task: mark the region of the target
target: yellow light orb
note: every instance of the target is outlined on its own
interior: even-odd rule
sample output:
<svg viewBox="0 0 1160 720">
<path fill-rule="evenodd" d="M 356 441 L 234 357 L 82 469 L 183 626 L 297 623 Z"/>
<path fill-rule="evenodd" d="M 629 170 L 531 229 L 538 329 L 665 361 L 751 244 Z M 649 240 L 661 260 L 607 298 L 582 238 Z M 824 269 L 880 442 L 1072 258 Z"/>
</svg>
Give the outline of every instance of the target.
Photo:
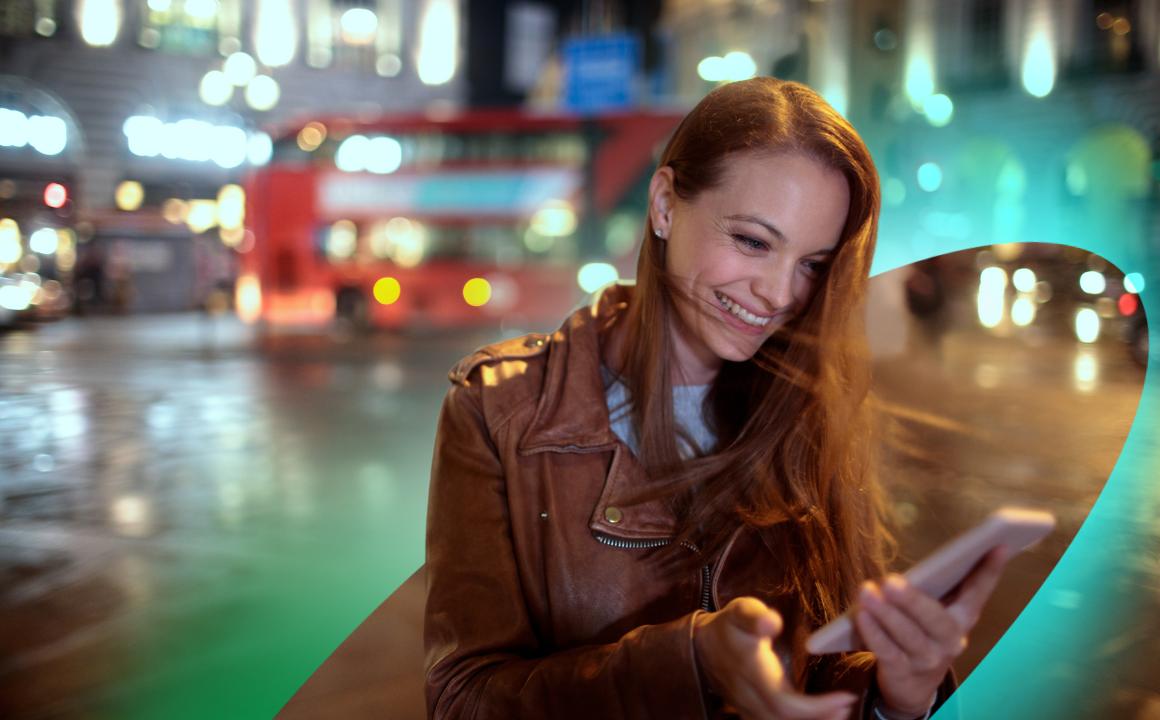
<svg viewBox="0 0 1160 720">
<path fill-rule="evenodd" d="M 141 183 L 134 181 L 123 181 L 117 187 L 115 193 L 115 201 L 118 208 L 124 211 L 136 211 L 141 205 L 144 198 L 144 192 Z"/>
<path fill-rule="evenodd" d="M 373 294 L 376 300 L 385 306 L 395 302 L 399 299 L 401 292 L 401 288 L 400 284 L 396 279 L 389 277 L 378 279 L 373 288 Z"/>
<path fill-rule="evenodd" d="M 468 281 L 465 285 L 463 291 L 463 295 L 466 302 L 470 305 L 478 307 L 484 305 L 490 300 L 492 292 L 489 282 L 481 278 L 475 278 Z"/>
</svg>

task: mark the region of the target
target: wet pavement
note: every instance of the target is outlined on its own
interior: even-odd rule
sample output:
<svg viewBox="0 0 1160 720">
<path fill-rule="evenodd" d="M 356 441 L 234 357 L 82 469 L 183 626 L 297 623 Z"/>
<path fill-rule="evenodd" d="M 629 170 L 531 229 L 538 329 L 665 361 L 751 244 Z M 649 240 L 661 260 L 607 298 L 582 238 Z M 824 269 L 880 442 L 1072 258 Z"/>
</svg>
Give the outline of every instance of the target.
<svg viewBox="0 0 1160 720">
<path fill-rule="evenodd" d="M 270 718 L 338 644 L 421 564 L 430 452 L 447 369 L 473 348 L 497 338 L 488 333 L 342 338 L 308 335 L 259 338 L 232 320 L 189 316 L 76 319 L 0 337 L 0 716 L 7 718 Z M 900 519 L 901 567 L 1005 502 L 1048 507 L 1060 517 L 1060 528 L 1048 541 L 1015 560 L 955 669 L 964 678 L 1004 631 L 1054 566 L 1108 478 L 1133 421 L 1145 374 L 1113 338 L 1082 348 L 1064 332 L 996 337 L 975 327 L 966 314 L 943 335 L 912 334 L 908 352 L 876 363 L 877 390 L 885 401 L 936 416 L 931 422 L 904 422 L 914 454 L 897 453 L 888 476 Z M 1095 704 L 1075 717 L 1160 718 L 1160 627 L 1148 618 L 1139 636 L 1116 650 L 1118 674 Z M 1133 590 L 1160 617 L 1160 569 L 1133 577 Z M 415 634 L 419 595 L 411 592 L 385 633 Z"/>
</svg>

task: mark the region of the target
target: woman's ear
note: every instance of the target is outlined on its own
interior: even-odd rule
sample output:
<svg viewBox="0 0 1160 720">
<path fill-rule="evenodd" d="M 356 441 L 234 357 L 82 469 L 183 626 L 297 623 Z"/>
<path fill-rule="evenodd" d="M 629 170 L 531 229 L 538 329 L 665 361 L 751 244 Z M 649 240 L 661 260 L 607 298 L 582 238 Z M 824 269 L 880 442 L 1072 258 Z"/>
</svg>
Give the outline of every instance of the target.
<svg viewBox="0 0 1160 720">
<path fill-rule="evenodd" d="M 658 169 L 651 180 L 649 195 L 649 217 L 654 231 L 661 239 L 668 239 L 671 231 L 671 216 L 675 205 L 676 197 L 673 183 L 675 175 L 673 169 L 667 165 Z"/>
</svg>

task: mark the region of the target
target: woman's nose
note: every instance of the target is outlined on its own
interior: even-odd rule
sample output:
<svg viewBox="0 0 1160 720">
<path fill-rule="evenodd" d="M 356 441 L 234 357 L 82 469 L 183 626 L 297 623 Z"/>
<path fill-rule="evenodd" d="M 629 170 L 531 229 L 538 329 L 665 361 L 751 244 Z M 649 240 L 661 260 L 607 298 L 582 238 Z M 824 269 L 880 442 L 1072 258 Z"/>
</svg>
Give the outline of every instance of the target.
<svg viewBox="0 0 1160 720">
<path fill-rule="evenodd" d="M 796 264 L 780 263 L 757 279 L 757 285 L 753 288 L 755 296 L 766 304 L 766 310 L 772 313 L 777 313 L 788 308 L 793 303 L 793 281 Z"/>
</svg>

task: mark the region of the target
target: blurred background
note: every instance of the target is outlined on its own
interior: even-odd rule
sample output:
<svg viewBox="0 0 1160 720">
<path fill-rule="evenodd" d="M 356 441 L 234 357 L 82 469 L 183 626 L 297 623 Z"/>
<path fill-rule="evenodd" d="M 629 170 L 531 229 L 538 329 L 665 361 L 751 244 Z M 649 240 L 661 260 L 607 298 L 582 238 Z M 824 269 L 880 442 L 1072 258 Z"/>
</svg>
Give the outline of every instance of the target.
<svg viewBox="0 0 1160 720">
<path fill-rule="evenodd" d="M 1005 502 L 1050 507 L 1061 520 L 1054 537 L 1015 561 L 957 670 L 965 678 L 1030 600 L 1082 524 L 1119 457 L 1143 391 L 1149 344 L 1142 300 L 1160 240 L 1160 0 L 268 0 L 0 0 L 0 715 L 6 718 L 271 717 L 336 646 L 421 564 L 429 463 L 447 369 L 477 346 L 531 331 L 549 332 L 596 287 L 634 274 L 650 175 L 664 143 L 685 113 L 716 84 L 762 75 L 808 83 L 856 126 L 874 155 L 884 188 L 879 254 L 866 313 L 879 393 L 908 425 L 913 451 L 891 460 L 904 566 Z M 1052 693 L 1029 692 L 1018 716 L 1160 718 L 1160 520 L 1153 498 L 1131 517 L 1140 538 L 1114 567 L 1117 617 L 1086 660 L 1052 665 Z M 380 652 L 364 702 L 415 716 L 421 594 L 410 593 L 377 629 Z M 1085 589 L 1055 590 L 1046 601 L 1063 614 L 1086 606 Z"/>
</svg>

